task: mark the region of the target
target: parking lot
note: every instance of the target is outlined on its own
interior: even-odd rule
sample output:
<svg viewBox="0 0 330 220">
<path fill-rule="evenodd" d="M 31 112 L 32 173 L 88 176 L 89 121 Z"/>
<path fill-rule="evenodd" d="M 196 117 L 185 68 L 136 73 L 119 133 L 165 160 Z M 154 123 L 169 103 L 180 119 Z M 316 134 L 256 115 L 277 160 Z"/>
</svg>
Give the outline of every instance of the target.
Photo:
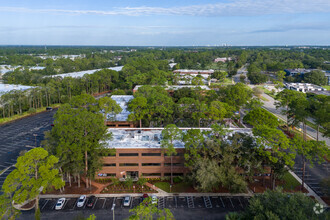
<svg viewBox="0 0 330 220">
<path fill-rule="evenodd" d="M 235 196 L 231 197 L 209 196 L 168 196 L 166 197 L 157 197 L 158 201 L 158 208 L 181 209 L 215 209 L 221 211 L 240 211 L 244 209 L 248 204 L 249 197 L 241 197 Z M 40 199 L 39 207 L 42 213 L 47 212 L 58 212 L 89 210 L 110 210 L 115 203 L 115 210 L 131 209 L 139 205 L 142 201 L 142 197 L 132 197 L 130 203 L 128 207 L 123 206 L 123 201 L 124 197 L 96 197 L 94 203 L 92 207 L 86 207 L 86 201 L 82 208 L 77 207 L 77 202 L 78 198 L 67 198 L 62 209 L 60 210 L 55 210 L 57 199 Z"/>
<path fill-rule="evenodd" d="M 7 176 L 14 168 L 13 166 L 16 162 L 19 155 L 21 151 L 25 150 L 29 150 L 36 146 L 40 146 L 41 141 L 44 139 L 44 132 L 51 129 L 51 125 L 53 122 L 53 116 L 57 110 L 52 110 L 54 111 L 45 112 L 28 117 L 6 124 L 0 126 L 0 170 L 8 169 L 7 171 L 0 175 L 0 189 L 4 181 Z"/>
</svg>

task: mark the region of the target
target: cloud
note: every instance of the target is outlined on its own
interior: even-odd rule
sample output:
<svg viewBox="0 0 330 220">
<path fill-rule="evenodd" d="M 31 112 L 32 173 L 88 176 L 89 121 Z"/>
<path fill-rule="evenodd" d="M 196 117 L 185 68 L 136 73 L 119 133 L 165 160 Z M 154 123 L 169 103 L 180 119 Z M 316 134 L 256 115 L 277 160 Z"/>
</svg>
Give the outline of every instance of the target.
<svg viewBox="0 0 330 220">
<path fill-rule="evenodd" d="M 330 24 L 326 23 L 322 24 L 319 23 L 315 24 L 309 23 L 311 24 L 301 24 L 287 25 L 277 26 L 270 28 L 257 30 L 249 32 L 250 33 L 269 33 L 282 32 L 295 31 L 299 30 L 306 31 L 310 30 L 319 31 L 329 31 L 330 29 Z"/>
<path fill-rule="evenodd" d="M 56 13 L 78 15 L 118 15 L 131 16 L 154 15 L 173 15 L 196 16 L 249 16 L 273 14 L 284 14 L 307 13 L 330 12 L 330 0 L 232 0 L 228 2 L 211 4 L 194 5 L 177 7 L 174 6 L 170 7 L 150 7 L 146 6 L 136 7 L 123 7 L 105 11 L 103 10 L 83 10 L 61 9 L 38 9 L 18 7 L 0 7 L 0 11 L 22 13 Z"/>
</svg>

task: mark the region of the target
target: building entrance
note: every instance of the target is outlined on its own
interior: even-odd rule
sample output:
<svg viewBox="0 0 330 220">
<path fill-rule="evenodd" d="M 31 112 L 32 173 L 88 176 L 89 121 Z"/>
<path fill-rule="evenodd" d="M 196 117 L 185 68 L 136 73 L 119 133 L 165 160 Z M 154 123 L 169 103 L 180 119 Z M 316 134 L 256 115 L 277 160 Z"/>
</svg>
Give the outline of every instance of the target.
<svg viewBox="0 0 330 220">
<path fill-rule="evenodd" d="M 138 172 L 139 171 L 126 171 L 127 178 L 128 177 L 132 177 L 130 178 L 134 179 L 139 177 Z"/>
</svg>

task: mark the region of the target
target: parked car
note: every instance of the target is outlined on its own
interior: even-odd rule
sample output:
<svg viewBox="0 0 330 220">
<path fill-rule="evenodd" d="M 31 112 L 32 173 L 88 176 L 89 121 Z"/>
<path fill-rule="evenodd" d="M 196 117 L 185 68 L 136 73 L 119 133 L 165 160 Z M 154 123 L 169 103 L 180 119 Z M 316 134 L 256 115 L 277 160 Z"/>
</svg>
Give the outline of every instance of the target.
<svg viewBox="0 0 330 220">
<path fill-rule="evenodd" d="M 86 200 L 86 195 L 81 195 L 83 196 L 80 196 L 77 203 L 77 207 L 83 207 Z"/>
<path fill-rule="evenodd" d="M 48 111 L 52 111 L 54 109 L 51 107 L 46 107 L 47 112 Z"/>
<path fill-rule="evenodd" d="M 58 199 L 58 200 L 55 206 L 55 210 L 61 210 L 63 207 L 65 203 L 66 198 L 65 200 L 65 198 L 62 198 Z"/>
<path fill-rule="evenodd" d="M 93 206 L 95 202 L 95 196 L 90 196 L 92 197 L 89 197 L 87 201 L 87 205 L 85 206 L 89 207 L 93 207 Z"/>
<path fill-rule="evenodd" d="M 151 203 L 153 204 L 157 204 L 157 200 L 158 202 L 157 197 L 156 195 L 152 195 L 151 198 Z"/>
<path fill-rule="evenodd" d="M 129 206 L 130 205 L 131 197 L 130 196 L 126 196 L 123 201 L 123 206 Z"/>
<path fill-rule="evenodd" d="M 148 194 L 143 194 L 142 200 L 143 199 L 144 201 L 147 197 L 148 199 Z"/>
</svg>

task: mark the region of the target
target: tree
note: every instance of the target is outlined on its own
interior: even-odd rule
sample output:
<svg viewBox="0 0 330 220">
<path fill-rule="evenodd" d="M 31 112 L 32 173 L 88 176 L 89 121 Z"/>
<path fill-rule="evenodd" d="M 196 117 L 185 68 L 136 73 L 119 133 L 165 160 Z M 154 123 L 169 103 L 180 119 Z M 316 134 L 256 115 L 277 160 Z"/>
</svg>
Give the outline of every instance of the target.
<svg viewBox="0 0 330 220">
<path fill-rule="evenodd" d="M 254 84 L 259 84 L 267 82 L 268 78 L 267 75 L 260 73 L 261 71 L 254 63 L 250 65 L 249 64 L 247 76 L 251 83 Z"/>
<path fill-rule="evenodd" d="M 304 74 L 304 80 L 306 83 L 310 83 L 321 86 L 323 85 L 327 85 L 327 76 L 326 78 L 325 73 L 319 70 L 315 70 Z"/>
<path fill-rule="evenodd" d="M 147 103 L 147 99 L 143 97 L 137 97 L 133 99 L 128 103 L 128 108 L 131 112 L 128 117 L 128 120 L 131 121 L 135 121 L 139 120 L 140 124 L 140 129 L 142 126 L 142 120 L 148 113 L 149 112 Z"/>
<path fill-rule="evenodd" d="M 326 145 L 325 141 L 320 142 L 312 140 L 305 141 L 300 137 L 296 135 L 291 141 L 291 143 L 296 152 L 301 156 L 303 166 L 302 175 L 302 183 L 301 190 L 303 190 L 304 186 L 306 164 L 307 162 L 311 164 L 313 167 L 313 163 L 316 162 L 320 164 L 321 163 L 325 161 L 324 157 L 328 157 L 330 155 L 330 151 Z"/>
<path fill-rule="evenodd" d="M 198 123 L 198 127 L 200 127 L 201 121 L 201 119 L 207 118 L 208 106 L 204 103 L 206 102 L 200 102 L 196 101 L 195 104 L 196 108 L 196 112 L 193 112 L 192 114 L 192 118 L 196 120 Z"/>
<path fill-rule="evenodd" d="M 315 101 L 314 100 L 315 109 L 316 109 L 314 113 L 310 115 L 314 118 L 317 125 L 317 142 L 319 139 L 319 127 L 321 126 L 327 131 L 322 135 L 325 136 L 330 136 L 330 96 L 317 95 Z"/>
<path fill-rule="evenodd" d="M 40 148 L 35 148 L 27 152 L 24 156 L 18 157 L 16 165 L 15 164 L 16 169 L 11 172 L 7 177 L 4 183 L 2 188 L 5 193 L 9 194 L 14 193 L 12 198 L 15 203 L 20 204 L 35 199 L 35 214 L 36 219 L 40 219 L 39 213 L 40 215 L 39 204 L 39 194 L 46 191 L 49 187 L 53 187 L 56 189 L 60 189 L 64 184 L 64 183 L 59 175 L 59 170 L 55 167 L 58 162 L 58 158 L 52 155 L 49 156 L 47 151 L 39 147 Z"/>
<path fill-rule="evenodd" d="M 155 216 L 157 220 L 174 220 L 174 217 L 170 210 L 166 208 L 164 209 L 158 209 L 157 204 L 158 203 L 154 204 L 153 205 L 151 197 L 148 197 L 142 202 L 137 206 L 134 208 L 129 210 L 130 213 L 134 213 L 128 218 L 131 220 L 139 220 L 141 219 L 146 220 L 150 220 L 154 219 Z"/>
<path fill-rule="evenodd" d="M 224 81 L 224 80 L 228 75 L 228 73 L 224 71 L 214 71 L 211 76 L 211 78 L 214 78 L 222 82 Z"/>
<path fill-rule="evenodd" d="M 185 161 L 185 165 L 188 167 L 192 167 L 196 162 L 199 158 L 204 157 L 204 158 L 207 156 L 205 151 L 206 151 L 204 144 L 205 138 L 205 132 L 203 132 L 199 129 L 189 129 L 183 136 L 183 140 L 185 144 L 185 155 L 184 153 Z"/>
<path fill-rule="evenodd" d="M 182 139 L 182 133 L 180 129 L 175 125 L 173 124 L 169 124 L 163 129 L 162 134 L 163 139 L 161 141 L 161 148 L 162 148 L 164 153 L 171 158 L 171 184 L 173 184 L 172 165 L 172 158 L 176 153 L 175 147 L 174 145 L 174 141 L 177 141 Z"/>
<path fill-rule="evenodd" d="M 251 89 L 247 88 L 246 85 L 245 85 L 241 83 L 236 83 L 238 84 L 227 86 L 227 87 L 224 91 L 225 94 L 224 101 L 230 105 L 235 107 L 235 110 L 238 110 L 240 112 L 241 108 L 248 103 L 248 102 L 252 97 L 252 93 Z M 240 114 L 240 118 L 241 118 L 241 114 Z"/>
<path fill-rule="evenodd" d="M 301 96 L 291 101 L 289 105 L 289 113 L 288 111 L 289 121 L 290 125 L 294 126 L 298 126 L 301 122 L 303 126 L 303 137 L 305 141 L 306 139 L 307 128 L 306 123 L 308 116 L 309 118 L 310 112 L 309 110 L 310 104 L 306 98 Z"/>
<path fill-rule="evenodd" d="M 277 117 L 268 111 L 262 108 L 256 108 L 252 110 L 246 115 L 245 115 L 243 119 L 245 123 L 247 123 L 253 126 L 255 126 L 264 125 L 269 127 L 274 128 L 278 127 L 279 123 Z"/>
<path fill-rule="evenodd" d="M 275 104 L 277 109 L 283 107 L 282 111 L 281 112 L 287 116 L 287 129 L 289 132 L 289 116 L 290 106 L 289 106 L 292 101 L 301 97 L 305 97 L 307 96 L 303 93 L 297 91 L 285 89 L 284 90 L 277 94 L 276 97 L 277 102 Z"/>
<path fill-rule="evenodd" d="M 107 119 L 114 120 L 115 116 L 121 112 L 122 110 L 122 108 L 118 105 L 116 101 L 115 101 L 109 97 L 103 97 L 99 99 L 98 102 L 99 107 L 104 114 L 104 117 Z M 108 113 L 109 115 L 110 113 L 110 119 L 109 117 Z"/>
<path fill-rule="evenodd" d="M 271 168 L 272 188 L 275 189 L 275 181 L 278 176 L 285 171 L 285 166 L 293 167 L 294 163 L 295 153 L 294 154 L 288 138 L 282 131 L 275 128 L 270 128 L 266 126 L 258 126 L 253 128 L 253 135 L 256 136 L 256 140 L 259 146 L 259 152 L 260 154 L 268 164 Z"/>
<path fill-rule="evenodd" d="M 13 220 L 17 219 L 20 214 L 20 211 L 17 209 L 13 207 L 12 200 L 12 196 L 11 198 L 12 193 L 5 194 L 5 193 L 1 195 L 0 196 L 0 218 L 3 219 L 8 219 Z"/>
<path fill-rule="evenodd" d="M 276 74 L 276 81 L 275 79 L 274 84 L 276 84 L 276 88 L 281 88 L 283 87 L 283 83 L 286 73 L 283 71 L 278 71 Z"/>
<path fill-rule="evenodd" d="M 225 103 L 218 101 L 214 101 L 210 103 L 210 106 L 208 112 L 209 113 L 208 115 L 210 119 L 215 121 L 219 121 L 223 120 L 223 118 L 229 115 L 231 115 L 230 113 L 231 108 L 230 107 L 227 103 Z"/>
<path fill-rule="evenodd" d="M 316 214 L 313 209 L 315 205 L 315 201 L 302 193 L 284 193 L 279 189 L 274 191 L 268 190 L 265 193 L 256 195 L 251 198 L 249 202 L 249 206 L 241 213 L 237 214 L 236 219 L 248 220 L 249 219 L 299 219 L 303 220 L 312 219 L 326 219 L 326 213 L 320 214 Z"/>
<path fill-rule="evenodd" d="M 107 128 L 104 123 L 104 117 L 101 112 L 100 105 L 98 105 L 96 100 L 91 99 L 87 102 L 82 100 L 84 96 L 71 98 L 73 99 L 75 104 L 65 104 L 61 106 L 55 115 L 54 128 L 46 134 L 46 140 L 44 144 L 53 154 L 60 158 L 60 165 L 64 172 L 67 172 L 69 177 L 71 172 L 78 177 L 78 183 L 80 187 L 80 173 L 84 171 L 86 178 L 86 187 L 89 187 L 88 178 L 94 178 L 95 172 L 101 168 L 102 164 L 100 159 L 105 149 L 102 141 L 111 138 L 111 134 L 107 132 Z"/>
</svg>

